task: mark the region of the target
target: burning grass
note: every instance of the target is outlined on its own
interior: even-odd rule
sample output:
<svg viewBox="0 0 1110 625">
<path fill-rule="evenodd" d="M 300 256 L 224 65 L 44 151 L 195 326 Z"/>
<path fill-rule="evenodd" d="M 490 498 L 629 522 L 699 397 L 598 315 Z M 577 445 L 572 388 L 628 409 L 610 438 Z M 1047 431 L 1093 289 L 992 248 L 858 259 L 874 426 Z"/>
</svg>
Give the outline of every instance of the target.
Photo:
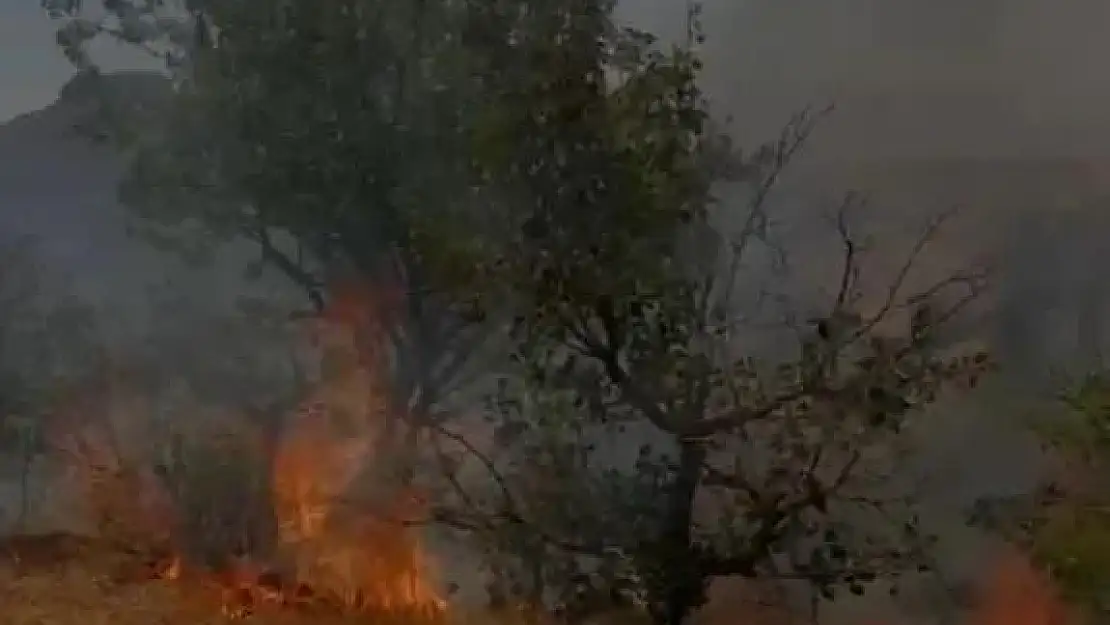
<svg viewBox="0 0 1110 625">
<path fill-rule="evenodd" d="M 372 623 L 384 625 L 475 624 L 521 625 L 525 620 L 518 615 L 425 613 L 393 609 L 373 611 L 311 596 L 279 596 L 266 589 L 268 582 L 254 569 L 245 567 L 233 572 L 193 571 L 168 565 L 176 560 L 163 560 L 97 539 L 64 534 L 10 537 L 0 542 L 0 601 L 4 625 L 209 625 L 237 619 L 244 623 L 279 625 L 348 625 Z M 1013 553 L 999 560 L 979 588 L 979 599 L 964 625 L 1079 625 L 1084 622 L 1063 604 L 1046 578 L 1018 554 Z M 695 620 L 696 625 L 782 625 L 793 621 L 787 616 L 733 607 Z M 616 614 L 593 621 L 595 625 L 629 625 L 643 623 L 645 619 Z M 751 621 L 738 616 L 749 613 Z"/>
<path fill-rule="evenodd" d="M 367 441 L 329 436 L 319 414 L 312 412 L 275 445 L 260 444 L 255 436 L 205 431 L 206 436 L 179 445 L 191 461 L 160 469 L 126 456 L 99 434 L 102 428 L 71 429 L 58 446 L 72 462 L 77 489 L 89 503 L 98 527 L 99 540 L 62 536 L 12 539 L 10 567 L 19 583 L 30 594 L 18 600 L 33 605 L 33 591 L 46 589 L 45 579 L 78 595 L 99 594 L 137 602 L 152 592 L 170 616 L 178 611 L 177 603 L 211 606 L 213 597 L 223 617 L 246 618 L 257 613 L 376 617 L 425 623 L 438 621 L 445 607 L 433 585 L 417 535 L 394 518 L 346 503 L 359 463 L 370 455 Z M 30 567 L 37 575 L 21 576 L 17 573 L 31 561 L 47 565 Z M 76 582 L 81 579 L 91 580 L 83 589 Z"/>
<path fill-rule="evenodd" d="M 248 602 L 245 597 L 263 586 L 240 585 L 227 574 L 182 575 L 174 579 L 165 579 L 148 558 L 95 539 L 58 534 L 44 536 L 7 538 L 0 546 L 0 602 L 5 625 L 156 625 L 203 625 L 227 622 L 231 618 L 241 618 L 243 622 L 279 625 L 367 623 L 431 623 L 436 619 L 426 615 L 394 613 L 383 614 L 352 613 L 324 603 L 314 604 L 308 598 L 300 604 L 258 600 Z"/>
<path fill-rule="evenodd" d="M 394 502 L 412 500 L 405 490 L 378 489 L 375 500 L 354 504 L 355 483 L 364 482 L 376 442 L 370 437 L 336 433 L 326 408 L 300 410 L 273 439 L 227 414 L 213 419 L 194 418 L 187 435 L 173 436 L 172 453 L 153 454 L 129 449 L 106 418 L 65 421 L 51 438 L 53 450 L 65 459 L 72 481 L 68 486 L 85 502 L 96 527 L 97 539 L 60 535 L 9 538 L 1 568 L 9 595 L 2 603 L 6 620 L 10 605 L 26 606 L 26 623 L 66 623 L 62 615 L 46 616 L 53 610 L 87 612 L 127 623 L 110 615 L 121 610 L 146 615 L 143 623 L 208 623 L 210 618 L 263 618 L 260 622 L 295 623 L 310 613 L 314 623 L 384 621 L 431 623 L 442 621 L 444 608 L 417 534 L 397 518 L 402 507 Z"/>
<path fill-rule="evenodd" d="M 1081 612 L 1066 603 L 1055 585 L 1044 572 L 1033 566 L 1028 558 L 1014 550 L 1006 554 L 996 562 L 978 590 L 978 600 L 968 620 L 968 625 L 1082 625 L 1085 621 Z"/>
<path fill-rule="evenodd" d="M 311 613 L 314 624 L 347 619 L 430 623 L 441 621 L 445 610 L 417 533 L 403 522 L 416 498 L 412 486 L 391 481 L 390 459 L 377 452 L 390 448 L 388 425 L 398 421 L 389 412 L 389 393 L 381 387 L 379 355 L 373 337 L 359 336 L 360 320 L 375 317 L 361 299 L 342 297 L 323 323 L 325 373 L 291 414 L 271 414 L 265 424 L 238 414 L 214 414 L 197 405 L 157 424 L 151 409 L 135 399 L 143 395 L 112 379 L 59 408 L 46 429 L 51 451 L 64 461 L 71 479 L 63 490 L 74 492 L 86 506 L 97 539 L 62 535 L 7 538 L 0 567 L 4 623 L 67 623 L 70 613 L 86 622 L 207 623 L 213 618 L 264 618 L 263 622 L 296 622 Z"/>
</svg>

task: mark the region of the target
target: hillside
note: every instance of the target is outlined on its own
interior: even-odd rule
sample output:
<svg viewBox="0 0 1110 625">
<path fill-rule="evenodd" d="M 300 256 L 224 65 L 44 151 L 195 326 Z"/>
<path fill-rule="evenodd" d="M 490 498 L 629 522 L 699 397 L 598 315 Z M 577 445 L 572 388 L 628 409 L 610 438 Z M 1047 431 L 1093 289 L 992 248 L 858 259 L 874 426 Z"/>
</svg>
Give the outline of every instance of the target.
<svg viewBox="0 0 1110 625">
<path fill-rule="evenodd" d="M 39 241 L 40 262 L 54 272 L 68 276 L 79 294 L 98 305 L 109 330 L 130 341 L 141 336 L 150 324 L 149 289 L 169 283 L 186 298 L 215 312 L 229 309 L 237 295 L 255 288 L 274 288 L 274 282 L 249 283 L 238 271 L 227 271 L 227 266 L 241 267 L 243 254 L 254 254 L 254 249 L 221 248 L 213 265 L 199 267 L 159 251 L 129 233 L 129 214 L 117 200 L 117 185 L 124 165 L 115 147 L 88 134 L 94 129 L 125 119 L 131 121 L 154 117 L 169 94 L 169 83 L 159 75 L 145 72 L 121 72 L 92 77 L 77 76 L 63 87 L 56 102 L 45 108 L 16 118 L 0 127 L 0 236 L 31 235 Z"/>
</svg>

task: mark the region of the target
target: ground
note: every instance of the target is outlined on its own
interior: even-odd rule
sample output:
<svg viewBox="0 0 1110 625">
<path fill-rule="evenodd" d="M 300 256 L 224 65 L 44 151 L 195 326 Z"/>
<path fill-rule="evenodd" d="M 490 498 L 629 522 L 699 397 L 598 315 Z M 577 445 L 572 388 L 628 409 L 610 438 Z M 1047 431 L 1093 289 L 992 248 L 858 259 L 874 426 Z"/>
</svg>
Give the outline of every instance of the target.
<svg viewBox="0 0 1110 625">
<path fill-rule="evenodd" d="M 148 558 L 89 539 L 63 534 L 41 536 L 15 536 L 0 540 L 0 621 L 5 625 L 203 625 L 230 622 L 224 611 L 228 591 L 213 580 L 165 580 L 153 575 Z M 257 613 L 237 620 L 242 623 L 262 625 L 342 625 L 366 621 L 366 615 L 358 618 L 298 609 L 260 606 Z"/>
</svg>

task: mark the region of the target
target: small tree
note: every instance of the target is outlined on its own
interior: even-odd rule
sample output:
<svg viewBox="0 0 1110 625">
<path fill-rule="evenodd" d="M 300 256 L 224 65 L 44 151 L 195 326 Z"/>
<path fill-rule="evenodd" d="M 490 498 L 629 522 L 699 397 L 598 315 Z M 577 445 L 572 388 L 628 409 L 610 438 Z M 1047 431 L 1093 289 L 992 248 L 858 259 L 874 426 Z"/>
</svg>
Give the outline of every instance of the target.
<svg viewBox="0 0 1110 625">
<path fill-rule="evenodd" d="M 22 529 L 32 506 L 32 465 L 44 446 L 44 422 L 61 394 L 95 374 L 101 362 L 101 349 L 94 310 L 72 292 L 68 281 L 39 265 L 37 244 L 32 238 L 0 241 L 0 448 L 5 456 L 14 456 L 19 475 L 20 497 L 16 520 L 17 529 Z"/>
<path fill-rule="evenodd" d="M 96 67 L 86 45 L 98 36 L 112 37 L 164 56 L 178 87 L 166 117 L 131 148 L 132 167 L 121 194 L 138 218 L 138 228 L 159 244 L 190 254 L 207 252 L 220 241 L 248 241 L 259 250 L 258 260 L 245 268 L 251 276 L 272 269 L 305 294 L 314 315 L 333 307 L 335 296 L 365 295 L 353 321 L 366 354 L 389 353 L 384 360 L 394 397 L 391 429 L 407 432 L 408 444 L 387 449 L 412 449 L 421 422 L 443 418 L 445 401 L 462 382 L 467 366 L 487 335 L 468 315 L 473 308 L 466 296 L 439 288 L 466 267 L 452 260 L 454 246 L 434 226 L 442 216 L 467 207 L 470 190 L 467 119 L 482 95 L 469 79 L 458 34 L 465 8 L 453 3 L 392 1 L 386 2 L 132 2 L 103 2 L 99 12 L 75 3 L 43 2 L 60 24 L 59 40 L 68 57 L 87 72 Z"/>
<path fill-rule="evenodd" d="M 523 377 L 507 376 L 490 411 L 500 421 L 491 450 L 446 431 L 463 454 L 444 453 L 444 465 L 457 468 L 468 454 L 491 474 L 496 494 L 482 498 L 455 484 L 457 509 L 440 510 L 441 519 L 489 536 L 493 548 L 514 554 L 521 566 L 510 585 L 527 600 L 540 601 L 552 585 L 566 587 L 587 554 L 610 586 L 634 587 L 656 623 L 677 625 L 704 602 L 707 584 L 716 578 L 786 575 L 808 581 L 827 598 L 842 584 L 854 592 L 920 562 L 912 554 L 921 543 L 912 501 L 883 497 L 879 483 L 898 468 L 907 424 L 949 383 L 971 383 L 988 365 L 983 353 L 949 358 L 937 348 L 938 331 L 981 291 L 983 274 L 964 270 L 916 291 L 909 286 L 911 271 L 945 219 L 930 224 L 879 296 L 869 298 L 863 274 L 864 240 L 852 227 L 847 206 L 833 219 L 843 253 L 840 274 L 824 312 L 801 332 L 797 346 L 767 360 L 745 350 L 738 305 L 751 295 L 741 277 L 768 238 L 768 192 L 812 128 L 814 117 L 803 114 L 771 145 L 735 167 L 724 138 L 713 132 L 698 85 L 696 12 L 692 13 L 690 47 L 665 53 L 645 34 L 620 30 L 611 20 L 612 3 L 592 1 L 534 2 L 525 13 L 496 0 L 476 3 L 484 21 L 503 21 L 495 32 L 523 33 L 518 39 L 485 39 L 484 72 L 529 77 L 508 89 L 490 103 L 481 162 L 501 199 L 497 220 L 516 234 L 484 263 L 496 300 L 514 307 L 515 356 Z M 717 205 L 711 192 L 724 174 L 744 172 L 754 196 L 737 232 L 721 232 L 729 208 Z M 628 463 L 611 459 L 630 447 L 640 450 Z M 892 520 L 874 531 L 870 514 Z"/>
</svg>

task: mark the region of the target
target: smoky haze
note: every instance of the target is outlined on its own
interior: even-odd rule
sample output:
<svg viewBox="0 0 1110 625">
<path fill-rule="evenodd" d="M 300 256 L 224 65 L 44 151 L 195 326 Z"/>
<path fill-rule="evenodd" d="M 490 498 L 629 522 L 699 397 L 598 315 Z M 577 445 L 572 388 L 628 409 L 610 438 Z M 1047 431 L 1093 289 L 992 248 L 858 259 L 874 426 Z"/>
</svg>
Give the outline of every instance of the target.
<svg viewBox="0 0 1110 625">
<path fill-rule="evenodd" d="M 1022 492 L 1037 478 L 1039 453 L 1018 421 L 1039 409 L 1040 389 L 1052 389 L 1051 369 L 1094 366 L 1106 350 L 1107 288 L 1091 271 L 1110 258 L 1110 84 L 1094 60 L 1110 55 L 1110 40 L 1103 35 L 1110 20 L 1110 4 L 1096 0 L 850 0 L 831 2 L 709 0 L 704 8 L 706 91 L 716 114 L 732 118 L 731 129 L 742 147 L 773 139 L 790 116 L 803 107 L 835 105 L 835 111 L 823 120 L 775 200 L 779 210 L 805 222 L 819 206 L 829 207 L 844 190 L 869 193 L 871 226 L 884 229 L 954 205 L 962 206 L 965 215 L 931 260 L 942 264 L 983 261 L 994 267 L 994 288 L 988 308 L 972 333 L 985 338 L 1002 358 L 1004 371 L 995 385 L 966 400 L 938 407 L 922 434 L 923 452 L 907 460 L 908 473 L 926 480 L 942 542 L 942 562 L 955 579 L 981 565 L 990 542 L 963 528 L 956 511 L 982 495 Z M 625 14 L 654 32 L 677 38 L 683 35 L 685 3 L 662 0 L 625 0 Z M 870 600 L 839 605 L 831 621 L 851 623 L 867 617 L 904 623 L 904 610 Z M 821 264 L 807 228 L 793 239 L 796 265 Z M 926 590 L 906 602 L 934 611 L 939 601 Z M 909 246 L 905 239 L 890 238 L 889 254 Z"/>
<path fill-rule="evenodd" d="M 1029 441 L 1014 423 L 1018 401 L 999 403 L 1017 385 L 1044 378 L 1053 363 L 1092 362 L 1100 356 L 1108 288 L 1095 269 L 1110 256 L 1110 220 L 1106 198 L 1110 180 L 1110 85 L 1101 62 L 1110 57 L 1110 1 L 1094 0 L 706 0 L 703 21 L 705 29 L 706 90 L 716 114 L 733 118 L 731 129 L 741 147 L 773 139 L 792 114 L 807 105 L 835 104 L 837 110 L 822 122 L 776 203 L 798 218 L 850 188 L 872 192 L 869 218 L 882 227 L 914 222 L 929 211 L 961 203 L 969 212 L 934 260 L 943 266 L 988 258 L 995 267 L 995 291 L 975 333 L 984 336 L 1007 365 L 1002 382 L 955 406 L 945 404 L 923 436 L 928 451 L 907 462 L 914 477 L 933 475 L 941 485 L 933 490 L 953 566 L 969 568 L 984 540 L 957 527 L 953 511 L 980 494 L 1025 490 L 1036 476 L 1037 460 Z M 185 289 L 186 296 L 228 306 L 244 284 L 221 266 L 202 271 L 160 259 L 125 233 L 124 214 L 112 197 L 119 168 L 107 148 L 90 146 L 65 132 L 72 113 L 61 103 L 0 126 L 0 229 L 36 235 L 42 241 L 43 261 L 71 275 L 81 290 L 133 338 L 154 314 L 142 293 L 152 284 L 172 283 Z M 682 36 L 685 7 L 681 0 L 623 0 L 621 10 L 629 21 L 670 39 Z M 829 258 L 806 254 L 812 232 L 795 233 L 795 266 L 819 265 Z M 57 54 L 46 40 L 33 54 Z M 196 336 L 204 336 L 206 320 L 197 315 Z M 891 255 L 902 251 L 897 240 L 887 246 Z"/>
<path fill-rule="evenodd" d="M 836 109 L 820 123 L 779 196 L 781 203 L 825 204 L 847 190 L 863 191 L 871 195 L 870 219 L 893 224 L 954 205 L 963 206 L 964 218 L 942 254 L 994 264 L 1000 308 L 989 331 L 1000 349 L 1021 353 L 1024 368 L 1053 364 L 1080 351 L 1089 362 L 1101 352 L 1099 320 L 1107 313 L 1102 286 L 1081 277 L 1108 249 L 1106 198 L 1110 183 L 1110 84 L 1094 61 L 1110 53 L 1110 41 L 1102 34 L 1110 19 L 1110 4 L 1096 0 L 981 0 L 851 0 L 832 2 L 710 0 L 704 4 L 706 91 L 717 115 L 732 118 L 731 129 L 742 147 L 774 139 L 782 125 L 802 107 L 833 105 Z M 629 19 L 671 39 L 683 36 L 685 3 L 662 0 L 627 0 L 622 4 Z"/>
<path fill-rule="evenodd" d="M 979 0 L 845 0 L 841 2 L 758 0 L 707 0 L 702 20 L 707 34 L 705 86 L 717 115 L 732 117 L 731 130 L 742 148 L 772 139 L 792 114 L 806 105 L 836 104 L 836 111 L 821 122 L 796 170 L 808 173 L 796 181 L 809 200 L 853 189 L 872 192 L 892 221 L 954 203 L 966 205 L 974 217 L 963 220 L 972 231 L 960 238 L 984 247 L 983 234 L 989 234 L 991 251 L 1034 266 L 1001 273 L 1007 289 L 1055 297 L 1055 276 L 1098 256 L 1101 244 L 1093 220 L 1110 178 L 1110 82 L 1101 75 L 1097 59 L 1108 58 L 1110 40 L 1099 35 L 1110 20 L 1110 5 L 1098 0 Z M 69 113 L 55 109 L 50 115 L 13 120 L 0 133 L 2 156 L 0 221 L 6 231 L 39 234 L 51 263 L 73 272 L 76 282 L 117 302 L 136 274 L 151 274 L 152 264 L 135 260 L 121 228 L 122 213 L 111 205 L 116 168 L 102 150 L 63 136 Z M 686 3 L 679 0 L 623 0 L 620 8 L 629 21 L 670 39 L 682 36 Z M 42 63 L 58 55 L 49 38 L 28 47 L 26 61 L 10 56 L 3 63 Z M 1045 219 L 1055 224 L 1037 246 L 1045 253 L 1031 254 L 1016 240 Z M 135 61 L 112 47 L 98 53 L 116 67 Z M 17 28 L 17 21 L 48 18 L 24 10 L 6 19 L 6 28 Z M 1066 207 L 1069 217 L 1060 221 L 1052 217 Z M 235 292 L 235 285 L 221 284 L 219 292 Z M 1080 288 L 1070 277 L 1066 289 Z M 1072 235 L 1084 239 L 1077 250 Z M 49 31 L 37 22 L 32 30 Z"/>
<path fill-rule="evenodd" d="M 734 115 L 739 136 L 766 140 L 793 110 L 810 103 L 836 102 L 840 112 L 824 129 L 814 151 L 831 158 L 987 157 L 991 158 L 1106 157 L 1110 125 L 1104 112 L 1110 102 L 1110 86 L 1096 61 L 1110 52 L 1104 29 L 1110 18 L 1110 5 L 1096 0 L 978 0 L 845 0 L 838 2 L 755 0 L 709 0 L 704 11 L 708 89 L 718 111 Z M 678 35 L 682 31 L 684 2 L 665 0 L 626 0 L 623 4 L 630 18 L 657 32 Z"/>
</svg>

